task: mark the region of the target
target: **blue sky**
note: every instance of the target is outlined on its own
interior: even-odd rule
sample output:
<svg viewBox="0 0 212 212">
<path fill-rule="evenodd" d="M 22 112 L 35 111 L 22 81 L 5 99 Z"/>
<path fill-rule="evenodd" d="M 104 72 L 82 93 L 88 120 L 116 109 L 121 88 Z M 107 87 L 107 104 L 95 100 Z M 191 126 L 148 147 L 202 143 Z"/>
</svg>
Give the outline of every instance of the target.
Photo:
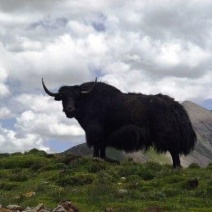
<svg viewBox="0 0 212 212">
<path fill-rule="evenodd" d="M 141 92 L 147 94 L 163 93 L 171 96 L 181 102 L 188 100 L 212 110 L 212 2 L 208 0 L 203 1 L 193 0 L 184 1 L 178 0 L 169 1 L 165 0 L 142 1 L 138 0 L 110 0 L 104 1 L 90 0 L 89 4 L 84 0 L 60 1 L 54 0 L 32 1 L 24 0 L 20 2 L 11 0 L 0 0 L 0 147 L 0 152 L 7 152 L 26 151 L 33 148 L 37 148 L 52 152 L 60 152 L 70 147 L 85 141 L 84 133 L 75 119 L 67 119 L 63 113 L 61 103 L 56 102 L 45 94 L 41 85 L 41 80 L 43 76 L 48 87 L 55 91 L 62 85 L 72 85 L 94 80 L 97 75 L 98 80 L 114 85 L 124 92 Z"/>
<path fill-rule="evenodd" d="M 200 103 L 200 107 L 201 106 L 209 110 L 212 110 L 212 100 L 211 99 L 207 99 L 209 100 L 206 100 Z"/>
</svg>

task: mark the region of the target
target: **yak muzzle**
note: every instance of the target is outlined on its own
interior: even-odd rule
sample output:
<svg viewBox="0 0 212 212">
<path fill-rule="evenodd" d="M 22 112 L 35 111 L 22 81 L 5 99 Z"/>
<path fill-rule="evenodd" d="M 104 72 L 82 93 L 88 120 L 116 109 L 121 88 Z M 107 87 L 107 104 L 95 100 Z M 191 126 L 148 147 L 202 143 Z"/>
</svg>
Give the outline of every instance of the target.
<svg viewBox="0 0 212 212">
<path fill-rule="evenodd" d="M 68 106 L 67 108 L 62 111 L 66 114 L 66 116 L 69 118 L 73 118 L 75 115 L 75 108 L 74 107 Z"/>
<path fill-rule="evenodd" d="M 75 110 L 76 109 L 70 106 L 66 108 L 66 111 L 69 113 L 73 113 Z"/>
</svg>

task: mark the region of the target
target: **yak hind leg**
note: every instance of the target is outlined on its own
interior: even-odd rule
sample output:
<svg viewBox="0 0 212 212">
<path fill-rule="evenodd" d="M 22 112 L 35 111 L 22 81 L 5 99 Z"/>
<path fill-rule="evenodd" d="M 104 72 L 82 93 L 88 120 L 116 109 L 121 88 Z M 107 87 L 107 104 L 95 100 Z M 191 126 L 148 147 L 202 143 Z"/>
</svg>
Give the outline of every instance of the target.
<svg viewBox="0 0 212 212">
<path fill-rule="evenodd" d="M 100 158 L 105 159 L 106 157 L 105 151 L 105 147 L 101 147 L 100 150 Z"/>
<path fill-rule="evenodd" d="M 172 157 L 173 164 L 173 168 L 182 168 L 180 161 L 179 153 L 178 153 L 174 151 L 170 151 L 170 153 Z"/>
<path fill-rule="evenodd" d="M 98 147 L 94 148 L 94 153 L 93 157 L 97 157 L 102 159 L 110 163 L 120 164 L 120 162 L 116 160 L 109 158 L 106 157 L 106 152 L 105 154 L 106 148 L 105 146 L 101 147 Z"/>
<path fill-rule="evenodd" d="M 94 145 L 93 157 L 99 157 L 99 148 L 95 146 Z"/>
<path fill-rule="evenodd" d="M 106 158 L 105 151 L 105 147 L 94 146 L 93 158 L 94 157 L 101 157 L 99 158 L 105 159 Z"/>
</svg>

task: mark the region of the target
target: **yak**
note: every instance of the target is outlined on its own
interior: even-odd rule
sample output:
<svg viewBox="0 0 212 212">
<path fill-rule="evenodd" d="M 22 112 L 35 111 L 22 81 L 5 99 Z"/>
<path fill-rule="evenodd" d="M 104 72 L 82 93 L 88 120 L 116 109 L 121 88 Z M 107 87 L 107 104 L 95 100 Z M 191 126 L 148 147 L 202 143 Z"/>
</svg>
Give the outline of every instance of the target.
<svg viewBox="0 0 212 212">
<path fill-rule="evenodd" d="M 103 82 L 97 82 L 97 78 L 94 82 L 87 82 L 80 85 L 68 86 L 62 86 L 58 92 L 54 93 L 48 90 L 42 78 L 42 84 L 45 91 L 48 95 L 53 97 L 57 101 L 62 101 L 63 111 L 68 118 L 75 118 L 84 130 L 86 135 L 87 146 L 94 148 L 93 157 L 106 158 L 105 149 L 109 146 L 127 152 L 133 152 L 143 149 L 147 150 L 151 146 L 159 153 L 170 151 L 174 168 L 181 167 L 180 158 L 181 154 L 187 155 L 193 150 L 196 140 L 196 134 L 192 127 L 189 117 L 183 106 L 172 98 L 166 95 L 159 94 L 153 95 L 147 95 L 140 93 L 124 93 L 115 87 Z"/>
</svg>

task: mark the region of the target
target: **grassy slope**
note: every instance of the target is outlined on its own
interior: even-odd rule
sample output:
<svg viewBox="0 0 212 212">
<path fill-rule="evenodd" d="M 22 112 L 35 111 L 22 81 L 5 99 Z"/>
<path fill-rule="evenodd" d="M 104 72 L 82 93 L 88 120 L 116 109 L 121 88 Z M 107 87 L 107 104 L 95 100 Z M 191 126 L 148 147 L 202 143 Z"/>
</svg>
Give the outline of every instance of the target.
<svg viewBox="0 0 212 212">
<path fill-rule="evenodd" d="M 5 156 L 0 155 L 0 204 L 4 205 L 13 204 L 18 204 L 22 206 L 35 206 L 39 203 L 44 203 L 47 207 L 52 208 L 56 207 L 61 200 L 70 200 L 78 207 L 81 212 L 94 211 L 104 211 L 105 208 L 112 208 L 116 211 L 147 211 L 153 208 L 161 209 L 161 211 L 212 211 L 212 166 L 208 166 L 205 170 L 194 165 L 189 168 L 180 170 L 173 170 L 171 166 L 167 165 L 161 165 L 154 163 L 139 164 L 131 161 L 125 161 L 120 164 L 110 163 L 96 159 L 73 156 L 48 155 L 43 152 L 34 150 L 28 153 Z M 30 192 L 35 192 L 35 195 L 31 197 L 25 197 Z"/>
<path fill-rule="evenodd" d="M 156 162 L 162 165 L 168 164 L 172 164 L 172 161 L 171 156 L 169 157 L 165 154 L 158 154 L 153 148 L 149 148 L 148 151 L 139 151 L 131 153 L 125 153 L 124 151 L 116 150 L 116 149 L 111 147 L 107 147 L 106 149 L 106 153 L 107 157 L 113 160 L 123 161 L 124 160 L 128 158 L 131 159 L 131 157 L 134 161 L 139 162 Z M 88 147 L 86 143 L 84 143 L 73 147 L 64 152 L 64 154 L 69 154 L 85 156 L 92 157 L 93 153 L 93 149 Z"/>
</svg>

